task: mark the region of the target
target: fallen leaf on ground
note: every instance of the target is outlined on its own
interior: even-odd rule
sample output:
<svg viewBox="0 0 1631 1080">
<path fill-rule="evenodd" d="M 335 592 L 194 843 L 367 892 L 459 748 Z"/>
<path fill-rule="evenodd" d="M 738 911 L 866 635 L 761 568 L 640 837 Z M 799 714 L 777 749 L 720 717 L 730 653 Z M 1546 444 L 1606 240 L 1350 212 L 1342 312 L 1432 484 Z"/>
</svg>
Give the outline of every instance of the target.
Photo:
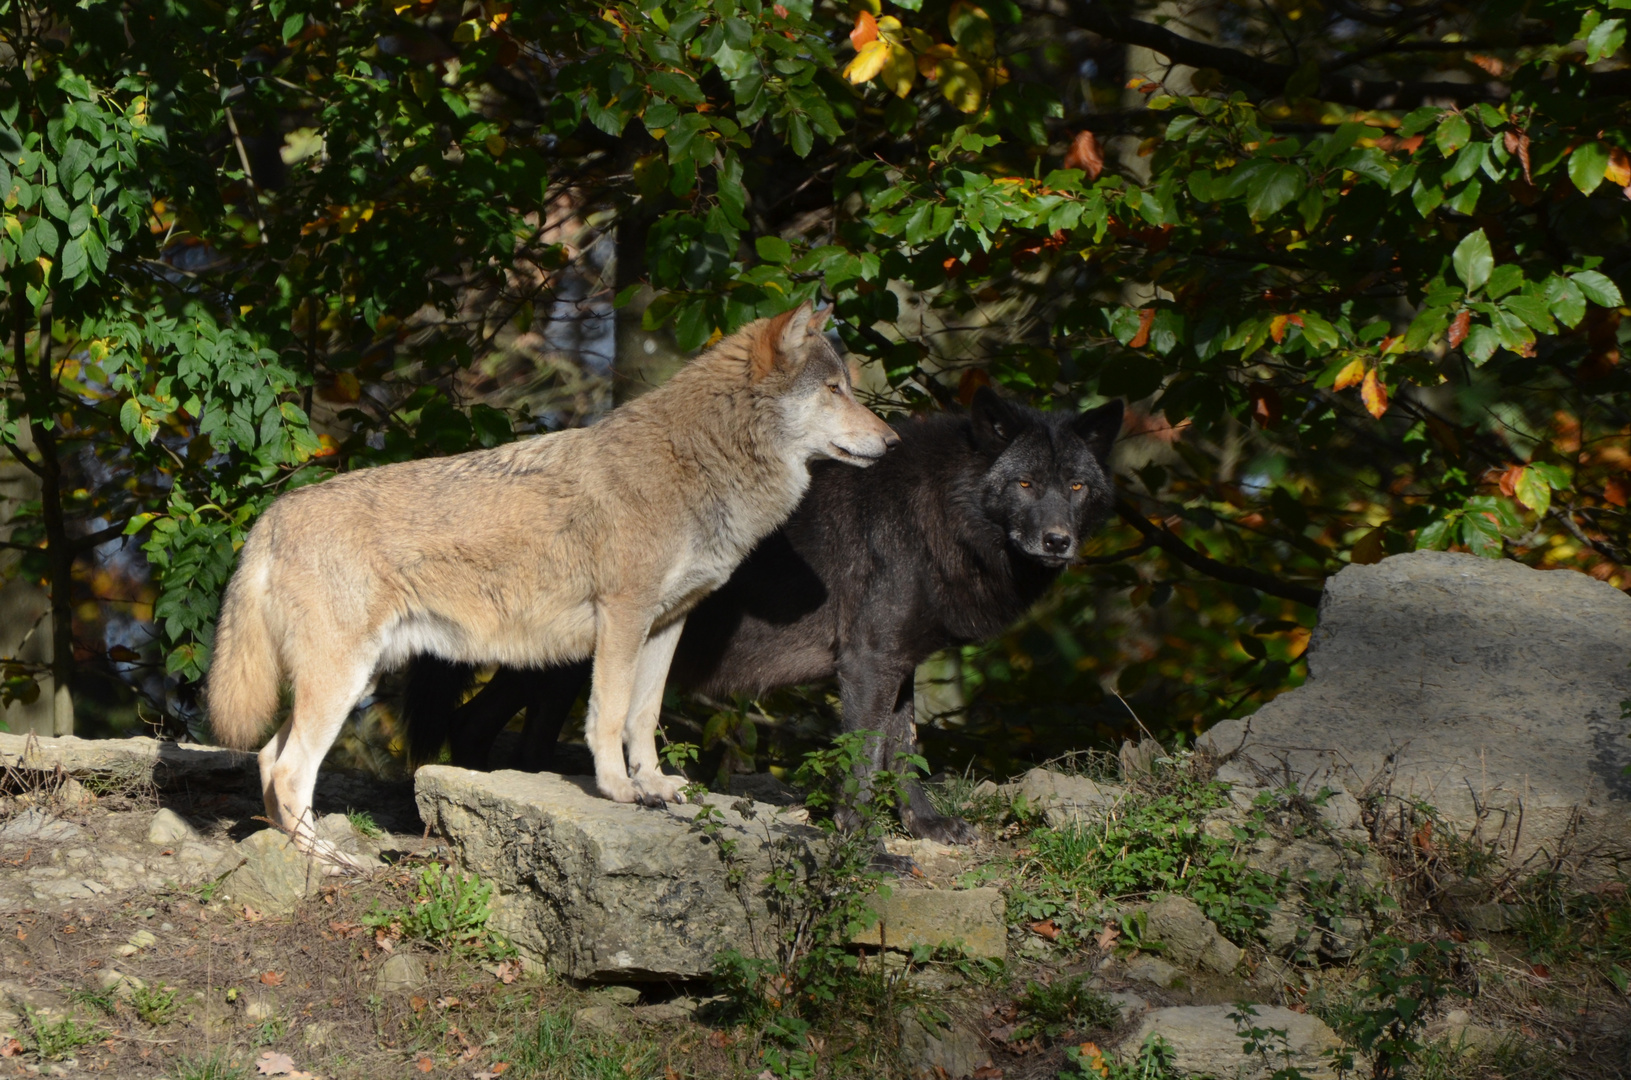
<svg viewBox="0 0 1631 1080">
<path fill-rule="evenodd" d="M 1095 942 L 1099 949 L 1108 951 L 1121 936 L 1121 932 L 1118 928 L 1111 926 L 1105 926 L 1095 938 Z"/>
<path fill-rule="evenodd" d="M 501 983 L 508 985 L 516 980 L 522 972 L 521 964 L 517 961 L 506 960 L 498 964 L 495 974 Z"/>
<path fill-rule="evenodd" d="M 432 1071 L 434 1067 L 434 1062 L 429 1056 L 421 1056 L 417 1061 L 416 1066 L 421 1073 L 428 1073 Z"/>
<path fill-rule="evenodd" d="M 472 1074 L 472 1080 L 495 1080 L 505 1072 L 509 1067 L 508 1063 L 495 1063 L 487 1069 L 478 1071 Z"/>
<path fill-rule="evenodd" d="M 259 980 L 262 984 L 275 987 L 281 985 L 284 981 L 285 977 L 284 973 L 275 971 L 268 971 L 261 974 Z"/>
<path fill-rule="evenodd" d="M 246 921 L 253 922 L 260 922 L 264 917 L 258 910 L 248 905 L 244 905 L 242 909 L 243 916 Z"/>
<path fill-rule="evenodd" d="M 293 1059 L 287 1054 L 268 1050 L 262 1052 L 256 1062 L 256 1070 L 259 1075 L 270 1076 L 281 1076 L 290 1074 L 295 1071 Z"/>
<path fill-rule="evenodd" d="M 462 1004 L 459 998 L 443 996 L 437 999 L 435 1003 L 438 1009 L 446 1009 L 456 1007 Z"/>
<path fill-rule="evenodd" d="M 973 1080 L 1001 1080 L 1004 1076 L 1004 1071 L 1000 1068 L 990 1065 L 984 1065 L 975 1070 L 972 1076 Z"/>
<path fill-rule="evenodd" d="M 24 1048 L 20 1041 L 15 1038 L 11 1038 L 0 1044 L 0 1057 L 11 1057 L 19 1055 L 23 1052 Z"/>
<path fill-rule="evenodd" d="M 1051 941 L 1057 940 L 1061 932 L 1060 928 L 1052 919 L 1038 922 L 1031 923 L 1028 928 L 1033 932 Z"/>
</svg>

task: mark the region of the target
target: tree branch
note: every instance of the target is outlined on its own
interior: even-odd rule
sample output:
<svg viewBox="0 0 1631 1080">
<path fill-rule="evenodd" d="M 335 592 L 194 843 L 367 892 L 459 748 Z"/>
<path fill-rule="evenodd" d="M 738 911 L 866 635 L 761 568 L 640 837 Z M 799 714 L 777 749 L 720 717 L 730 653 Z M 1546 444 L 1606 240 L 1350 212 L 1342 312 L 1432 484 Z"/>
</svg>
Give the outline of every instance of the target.
<svg viewBox="0 0 1631 1080">
<path fill-rule="evenodd" d="M 1070 0 L 1071 20 L 1080 27 L 1119 42 L 1148 48 L 1186 66 L 1215 69 L 1225 76 L 1270 95 L 1280 95 L 1296 69 L 1289 65 L 1271 62 L 1244 52 L 1184 37 L 1161 26 L 1120 15 L 1104 6 L 1103 0 Z M 1409 109 L 1430 100 L 1443 100 L 1462 105 L 1507 99 L 1511 89 L 1504 83 L 1493 81 L 1477 83 L 1422 82 L 1345 78 L 1326 70 L 1310 96 L 1323 100 L 1371 109 Z M 1622 94 L 1631 89 L 1631 69 L 1590 75 L 1590 93 Z"/>
<path fill-rule="evenodd" d="M 73 540 L 72 544 L 76 553 L 90 550 L 109 540 L 121 537 L 128 521 L 113 524 L 102 529 Z"/>
<path fill-rule="evenodd" d="M 1118 499 L 1116 508 L 1119 516 L 1141 534 L 1150 543 L 1160 548 L 1181 563 L 1205 575 L 1226 583 L 1247 586 L 1260 592 L 1318 608 L 1322 590 L 1286 582 L 1266 574 L 1221 563 L 1195 550 L 1166 528 L 1152 524 L 1135 506 L 1123 499 Z"/>
</svg>

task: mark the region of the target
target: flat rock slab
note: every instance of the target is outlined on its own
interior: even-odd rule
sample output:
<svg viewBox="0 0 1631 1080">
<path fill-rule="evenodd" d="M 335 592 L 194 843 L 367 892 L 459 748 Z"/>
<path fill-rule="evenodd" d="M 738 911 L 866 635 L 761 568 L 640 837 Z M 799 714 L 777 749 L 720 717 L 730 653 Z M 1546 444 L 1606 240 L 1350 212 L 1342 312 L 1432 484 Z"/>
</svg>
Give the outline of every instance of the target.
<svg viewBox="0 0 1631 1080">
<path fill-rule="evenodd" d="M 612 802 L 595 793 L 592 779 L 506 771 L 483 773 L 447 766 L 426 766 L 416 773 L 416 794 L 422 819 L 450 840 L 462 866 L 496 885 L 495 923 L 525 953 L 574 978 L 621 982 L 701 977 L 713 970 L 715 954 L 730 948 L 758 954 L 772 927 L 761 898 L 733 887 L 717 841 L 697 826 L 698 805 L 671 805 L 660 810 Z M 732 808 L 742 801 L 713 795 L 722 837 L 737 841 L 735 859 L 746 883 L 757 883 L 771 871 L 772 844 L 784 843 L 797 858 L 811 858 L 820 831 L 787 820 L 778 807 L 750 802 L 751 820 Z"/>
<path fill-rule="evenodd" d="M 1287 1033 L 1283 1042 L 1275 1040 L 1275 1053 L 1247 1055 L 1242 1047 L 1245 1040 L 1240 1023 L 1227 1017 L 1238 1009 L 1233 1005 L 1163 1007 L 1144 1014 L 1136 1031 L 1121 1043 L 1121 1056 L 1125 1060 L 1135 1054 L 1145 1039 L 1152 1034 L 1161 1036 L 1173 1049 L 1176 1068 L 1184 1075 L 1226 1078 L 1233 1080 L 1268 1080 L 1275 1071 L 1290 1065 L 1298 1069 L 1307 1080 L 1335 1080 L 1337 1074 L 1326 1054 L 1343 1046 L 1339 1037 L 1317 1017 L 1278 1006 L 1256 1005 L 1256 1017 L 1246 1022 L 1247 1028 L 1278 1029 Z"/>
<path fill-rule="evenodd" d="M 218 747 L 162 741 L 147 737 L 116 739 L 84 739 L 73 736 L 43 737 L 0 733 L 0 764 L 33 770 L 53 770 L 59 766 L 70 774 L 101 774 L 162 783 L 178 778 L 212 773 L 255 772 L 255 755 Z"/>
<path fill-rule="evenodd" d="M 1621 702 L 1631 697 L 1631 596 L 1572 571 L 1536 571 L 1515 562 L 1436 552 L 1416 552 L 1342 570 L 1327 582 L 1309 655 L 1310 678 L 1304 686 L 1274 699 L 1249 718 L 1220 722 L 1201 739 L 1220 755 L 1240 750 L 1219 777 L 1258 786 L 1290 771 L 1311 788 L 1327 775 L 1358 796 L 1380 792 L 1431 803 L 1445 818 L 1519 862 L 1566 845 L 1578 868 L 1609 867 L 1613 856 L 1631 851 L 1631 724 L 1621 718 Z"/>
<path fill-rule="evenodd" d="M 878 900 L 872 909 L 880 916 L 877 923 L 854 938 L 854 943 L 907 951 L 917 946 L 960 948 L 965 955 L 975 958 L 1004 958 L 1006 950 L 1005 898 L 999 889 L 986 887 L 963 890 L 894 887 L 888 897 Z"/>
</svg>

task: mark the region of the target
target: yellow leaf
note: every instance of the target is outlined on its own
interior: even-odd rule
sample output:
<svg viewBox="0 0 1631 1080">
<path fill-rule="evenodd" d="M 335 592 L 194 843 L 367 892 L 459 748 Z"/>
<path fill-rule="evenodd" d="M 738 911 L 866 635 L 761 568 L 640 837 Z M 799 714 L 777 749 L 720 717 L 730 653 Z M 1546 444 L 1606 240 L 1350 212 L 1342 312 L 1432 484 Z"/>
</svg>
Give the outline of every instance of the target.
<svg viewBox="0 0 1631 1080">
<path fill-rule="evenodd" d="M 876 21 L 876 29 L 878 36 L 897 45 L 905 43 L 905 34 L 901 23 L 895 16 L 884 16 Z"/>
<path fill-rule="evenodd" d="M 1340 391 L 1359 383 L 1365 378 L 1367 368 L 1364 360 L 1355 358 L 1339 372 L 1333 385 L 1334 390 Z"/>
<path fill-rule="evenodd" d="M 857 85 L 870 81 L 882 71 L 889 59 L 889 44 L 881 39 L 874 39 L 863 46 L 845 68 L 842 74 L 852 84 Z"/>
<path fill-rule="evenodd" d="M 507 148 L 507 143 L 503 136 L 494 133 L 487 136 L 485 140 L 486 149 L 495 157 L 501 157 Z"/>
<path fill-rule="evenodd" d="M 883 84 L 898 97 L 904 98 L 909 95 L 918 73 L 916 57 L 906 48 L 892 42 L 888 45 L 888 57 L 882 73 Z"/>
<path fill-rule="evenodd" d="M 1390 406 L 1386 387 L 1377 379 L 1376 372 L 1373 368 L 1366 373 L 1361 388 L 1361 395 L 1366 409 L 1373 417 L 1380 419 Z"/>
<path fill-rule="evenodd" d="M 940 61 L 938 75 L 941 92 L 945 99 L 961 112 L 972 113 L 980 109 L 984 94 L 983 80 L 975 68 L 959 57 L 953 56 Z"/>
</svg>

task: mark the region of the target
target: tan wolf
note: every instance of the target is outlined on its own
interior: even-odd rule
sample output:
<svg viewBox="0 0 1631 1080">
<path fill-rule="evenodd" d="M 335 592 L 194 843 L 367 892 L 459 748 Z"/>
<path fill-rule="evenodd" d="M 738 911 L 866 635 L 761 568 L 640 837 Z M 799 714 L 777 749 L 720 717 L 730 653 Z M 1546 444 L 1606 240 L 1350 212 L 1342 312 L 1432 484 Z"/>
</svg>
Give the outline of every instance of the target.
<svg viewBox="0 0 1631 1080">
<path fill-rule="evenodd" d="M 281 496 L 253 527 L 225 594 L 206 691 L 212 725 L 222 744 L 248 749 L 260 739 L 276 713 L 282 681 L 292 683 L 291 715 L 258 755 L 268 817 L 296 835 L 303 848 L 344 863 L 339 851 L 315 839 L 310 808 L 318 767 L 354 705 L 380 672 L 421 653 L 469 663 L 537 667 L 594 657 L 587 731 L 601 793 L 620 802 L 681 800 L 682 780 L 662 774 L 654 740 L 665 677 L 688 610 L 725 580 L 756 543 L 786 520 L 807 490 L 810 461 L 824 457 L 867 466 L 900 440 L 890 428 L 855 400 L 849 370 L 821 333 L 829 313 L 805 306 L 752 323 L 692 361 L 663 386 L 617 409 L 592 427 L 552 433 L 494 449 L 363 469 Z"/>
</svg>

